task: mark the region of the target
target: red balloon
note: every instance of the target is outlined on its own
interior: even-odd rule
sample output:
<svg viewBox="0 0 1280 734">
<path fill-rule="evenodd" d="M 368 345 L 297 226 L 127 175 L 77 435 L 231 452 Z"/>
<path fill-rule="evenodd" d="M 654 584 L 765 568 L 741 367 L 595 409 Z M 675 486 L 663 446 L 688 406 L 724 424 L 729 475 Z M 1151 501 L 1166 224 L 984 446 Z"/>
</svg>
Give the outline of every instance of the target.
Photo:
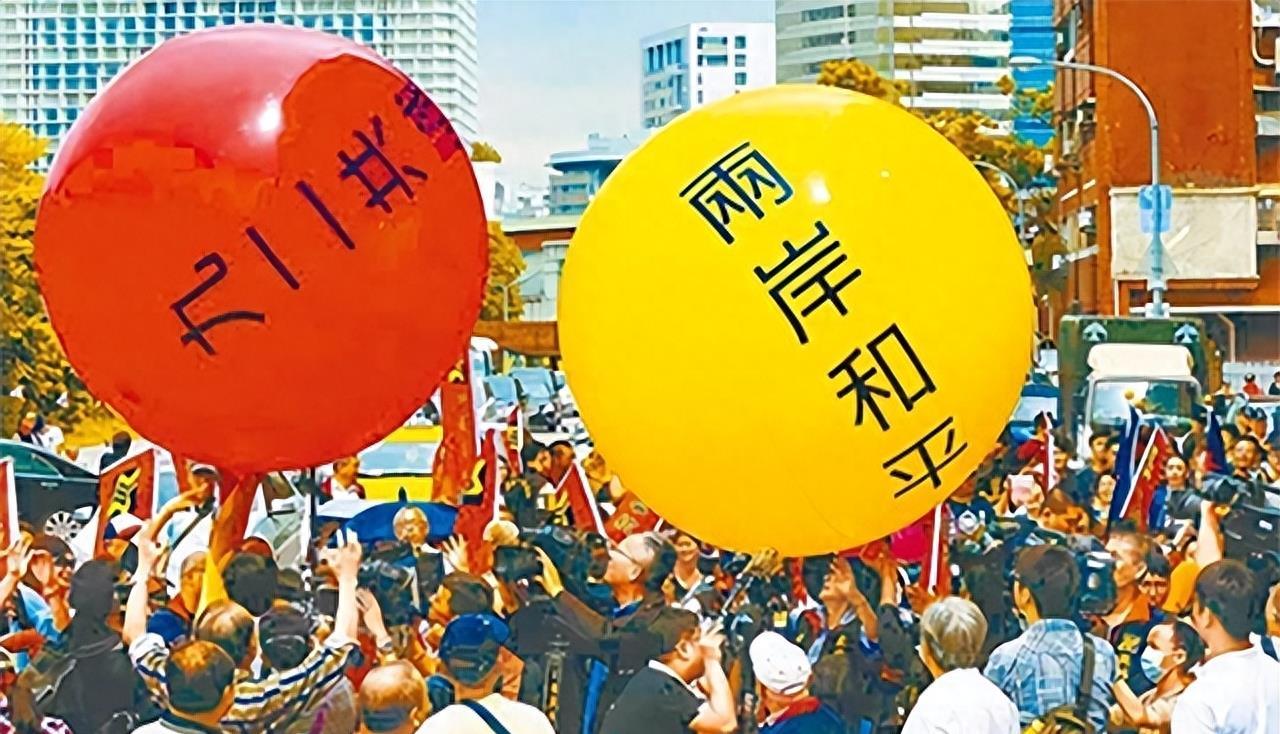
<svg viewBox="0 0 1280 734">
<path fill-rule="evenodd" d="M 143 436 L 195 459 L 245 472 L 316 465 L 357 451 L 390 432 L 424 403 L 465 348 L 480 307 L 487 268 L 487 238 L 483 209 L 467 152 L 442 112 L 407 77 L 371 51 L 333 35 L 262 24 L 217 29 L 171 39 L 135 63 L 95 98 L 71 130 L 52 166 L 36 224 L 36 265 L 53 324 L 73 366 L 94 395 L 110 404 Z"/>
</svg>

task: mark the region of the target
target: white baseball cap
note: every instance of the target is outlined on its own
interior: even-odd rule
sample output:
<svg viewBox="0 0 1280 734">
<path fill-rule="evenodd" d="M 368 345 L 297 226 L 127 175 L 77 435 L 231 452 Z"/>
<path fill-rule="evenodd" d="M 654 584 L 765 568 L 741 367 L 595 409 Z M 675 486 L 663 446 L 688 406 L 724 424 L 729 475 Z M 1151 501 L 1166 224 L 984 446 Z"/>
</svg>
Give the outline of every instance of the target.
<svg viewBox="0 0 1280 734">
<path fill-rule="evenodd" d="M 800 692 L 808 684 L 812 671 L 811 663 L 803 650 L 775 632 L 765 631 L 758 635 L 752 642 L 749 649 L 749 655 L 756 679 L 769 690 L 784 695 L 788 695 Z"/>
</svg>

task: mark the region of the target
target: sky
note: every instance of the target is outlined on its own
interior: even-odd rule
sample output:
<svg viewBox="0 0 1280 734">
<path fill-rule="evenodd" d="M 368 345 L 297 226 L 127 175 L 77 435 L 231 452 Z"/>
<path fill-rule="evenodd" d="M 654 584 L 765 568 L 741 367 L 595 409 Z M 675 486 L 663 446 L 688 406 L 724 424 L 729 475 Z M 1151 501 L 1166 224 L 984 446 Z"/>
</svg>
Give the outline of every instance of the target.
<svg viewBox="0 0 1280 734">
<path fill-rule="evenodd" d="M 640 129 L 640 38 L 690 22 L 739 21 L 773 21 L 774 0 L 478 0 L 481 138 L 494 145 L 504 158 L 499 178 L 509 185 L 521 183 L 545 187 L 547 180 L 546 162 L 552 152 L 584 148 L 589 132 L 615 136 Z"/>
</svg>

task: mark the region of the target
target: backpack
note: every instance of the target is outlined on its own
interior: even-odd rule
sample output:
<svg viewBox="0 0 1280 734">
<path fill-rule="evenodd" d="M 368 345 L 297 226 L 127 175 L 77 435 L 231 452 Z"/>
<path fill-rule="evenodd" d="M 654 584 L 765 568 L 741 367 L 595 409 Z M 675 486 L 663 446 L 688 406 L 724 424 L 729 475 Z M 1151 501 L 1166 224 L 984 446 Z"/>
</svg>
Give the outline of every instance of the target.
<svg viewBox="0 0 1280 734">
<path fill-rule="evenodd" d="M 1095 728 L 1088 716 L 1095 661 L 1095 650 L 1092 640 L 1088 634 L 1082 632 L 1084 656 L 1077 699 L 1073 703 L 1057 706 L 1034 720 L 1024 729 L 1023 734 L 1094 734 Z"/>
</svg>

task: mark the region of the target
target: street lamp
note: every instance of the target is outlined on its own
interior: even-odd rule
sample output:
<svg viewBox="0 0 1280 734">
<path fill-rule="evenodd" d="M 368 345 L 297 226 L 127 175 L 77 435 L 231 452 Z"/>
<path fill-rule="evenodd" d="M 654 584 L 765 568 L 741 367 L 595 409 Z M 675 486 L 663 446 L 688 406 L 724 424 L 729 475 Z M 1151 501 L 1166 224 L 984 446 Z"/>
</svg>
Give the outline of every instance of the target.
<svg viewBox="0 0 1280 734">
<path fill-rule="evenodd" d="M 1018 215 L 1017 232 L 1020 244 L 1026 245 L 1025 238 L 1025 219 L 1024 192 L 1012 175 L 1003 169 L 984 161 L 976 160 L 971 162 L 976 167 L 992 171 L 1002 178 L 1010 188 L 1018 202 Z"/>
<path fill-rule="evenodd" d="M 1155 111 L 1149 98 L 1137 84 L 1122 74 L 1107 67 L 1083 63 L 1041 59 L 1029 56 L 1014 56 L 1009 59 L 1010 68 L 1045 66 L 1084 71 L 1109 77 L 1121 83 L 1135 94 L 1146 111 L 1150 133 L 1151 188 L 1153 201 L 1153 218 L 1154 224 L 1151 238 L 1148 288 L 1151 295 L 1151 314 L 1156 317 L 1167 317 L 1164 299 L 1166 284 L 1164 274 L 1164 255 L 1161 228 L 1163 220 L 1162 204 L 1159 186 L 1160 173 L 1158 123 Z"/>
<path fill-rule="evenodd" d="M 509 301 L 508 294 L 510 287 L 519 285 L 531 279 L 535 276 L 541 274 L 541 268 L 530 271 L 510 283 L 497 283 L 496 286 L 502 290 L 502 313 L 504 322 L 509 320 Z"/>
</svg>

